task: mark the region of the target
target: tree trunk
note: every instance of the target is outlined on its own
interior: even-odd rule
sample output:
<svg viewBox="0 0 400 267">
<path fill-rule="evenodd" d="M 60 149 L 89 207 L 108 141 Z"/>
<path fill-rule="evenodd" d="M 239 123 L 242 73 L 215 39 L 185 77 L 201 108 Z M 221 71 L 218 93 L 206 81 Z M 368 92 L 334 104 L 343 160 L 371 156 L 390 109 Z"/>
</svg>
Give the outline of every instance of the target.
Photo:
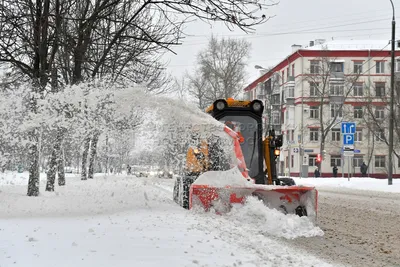
<svg viewBox="0 0 400 267">
<path fill-rule="evenodd" d="M 27 195 L 30 196 L 38 196 L 39 194 L 39 181 L 40 183 L 39 176 L 39 153 L 38 144 L 37 140 L 38 140 L 37 134 L 35 130 L 33 130 L 30 134 L 31 139 L 33 143 L 33 144 L 30 145 L 29 150 L 29 178 Z"/>
<path fill-rule="evenodd" d="M 57 161 L 58 179 L 58 185 L 60 186 L 64 186 L 66 183 L 65 179 L 64 164 L 64 155 L 63 151 L 62 142 L 64 137 L 65 129 L 59 128 L 58 130 L 56 143 L 57 147 L 56 153 L 57 157 Z"/>
<path fill-rule="evenodd" d="M 87 162 L 88 154 L 90 143 L 90 136 L 87 136 L 84 141 L 84 149 L 82 155 L 82 160 L 81 180 L 87 180 Z"/>
<path fill-rule="evenodd" d="M 97 145 L 100 133 L 96 131 L 93 136 L 91 143 L 90 151 L 89 166 L 89 170 L 88 177 L 89 179 L 93 179 L 94 175 L 94 163 L 96 155 Z"/>
<path fill-rule="evenodd" d="M 50 159 L 49 168 L 47 172 L 47 178 L 46 189 L 44 190 L 52 192 L 54 191 L 54 186 L 56 173 L 57 163 L 57 153 L 55 148 L 53 148 L 52 151 Z"/>
</svg>

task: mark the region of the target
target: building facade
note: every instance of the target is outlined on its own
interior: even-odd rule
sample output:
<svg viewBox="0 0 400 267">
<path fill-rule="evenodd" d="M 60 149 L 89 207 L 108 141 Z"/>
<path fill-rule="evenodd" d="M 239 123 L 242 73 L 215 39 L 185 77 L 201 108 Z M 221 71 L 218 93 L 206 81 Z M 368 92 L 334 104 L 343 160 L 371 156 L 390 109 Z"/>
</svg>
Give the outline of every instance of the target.
<svg viewBox="0 0 400 267">
<path fill-rule="evenodd" d="M 391 47 L 389 41 L 333 41 L 315 40 L 306 47 L 292 45 L 292 53 L 245 88 L 245 97 L 250 100 L 259 99 L 265 101 L 264 129 L 273 129 L 285 136 L 278 168 L 282 175 L 312 177 L 319 164 L 321 176 L 332 177 L 334 165 L 338 168 L 338 177 L 361 176 L 360 167 L 363 162 L 368 166 L 367 176 L 381 178 L 387 177 L 388 157 L 388 138 L 390 79 Z M 341 130 L 341 122 L 352 122 L 356 124 L 355 134 L 345 140 Z M 394 173 L 393 177 L 400 177 L 400 162 L 394 155 L 393 159 Z M 399 151 L 399 140 L 395 134 L 395 151 Z M 400 63 L 396 62 L 396 74 L 400 73 Z M 395 57 L 400 56 L 400 51 L 397 44 Z M 344 145 L 344 141 L 354 143 L 353 147 Z M 342 153 L 347 148 L 355 150 Z"/>
</svg>

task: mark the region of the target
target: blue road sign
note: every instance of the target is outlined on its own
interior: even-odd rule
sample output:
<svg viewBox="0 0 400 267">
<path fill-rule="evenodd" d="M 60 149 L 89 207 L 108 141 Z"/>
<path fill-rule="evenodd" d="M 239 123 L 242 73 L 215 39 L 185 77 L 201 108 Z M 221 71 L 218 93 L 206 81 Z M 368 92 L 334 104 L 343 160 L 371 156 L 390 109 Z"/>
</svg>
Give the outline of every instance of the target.
<svg viewBox="0 0 400 267">
<path fill-rule="evenodd" d="M 355 134 L 356 130 L 356 126 L 355 122 L 342 122 L 341 125 L 341 133 L 344 134 Z"/>
<path fill-rule="evenodd" d="M 354 145 L 354 134 L 343 134 L 343 145 Z"/>
</svg>

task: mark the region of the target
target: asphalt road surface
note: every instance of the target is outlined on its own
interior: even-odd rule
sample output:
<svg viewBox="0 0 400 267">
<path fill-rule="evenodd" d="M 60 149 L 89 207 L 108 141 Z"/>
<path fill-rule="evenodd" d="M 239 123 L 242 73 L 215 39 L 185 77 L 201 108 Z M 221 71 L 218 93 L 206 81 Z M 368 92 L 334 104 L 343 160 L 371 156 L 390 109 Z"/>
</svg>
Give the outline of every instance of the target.
<svg viewBox="0 0 400 267">
<path fill-rule="evenodd" d="M 364 267 L 373 267 L 400 266 L 400 194 L 365 191 L 358 191 L 342 189 L 323 190 L 319 188 L 318 215 L 318 225 L 325 233 L 324 237 L 303 238 L 287 241 L 291 246 L 305 250 L 310 253 L 331 263 L 345 266 Z"/>
</svg>

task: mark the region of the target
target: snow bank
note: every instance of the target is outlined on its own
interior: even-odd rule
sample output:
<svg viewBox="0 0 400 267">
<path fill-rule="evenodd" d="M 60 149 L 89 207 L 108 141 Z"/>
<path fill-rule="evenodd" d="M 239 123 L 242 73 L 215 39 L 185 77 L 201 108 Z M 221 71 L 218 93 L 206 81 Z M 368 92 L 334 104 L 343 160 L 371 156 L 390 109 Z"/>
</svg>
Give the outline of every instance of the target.
<svg viewBox="0 0 400 267">
<path fill-rule="evenodd" d="M 247 187 L 252 185 L 253 184 L 246 179 L 245 179 L 239 170 L 238 167 L 233 167 L 232 169 L 225 171 L 209 171 L 202 174 L 198 177 L 194 183 L 194 184 L 203 185 L 208 185 L 217 187 L 234 186 L 245 186 Z"/>
<path fill-rule="evenodd" d="M 301 185 L 308 186 L 306 185 L 314 186 L 318 189 L 319 188 L 344 188 L 361 190 L 378 191 L 385 192 L 400 193 L 400 179 L 393 179 L 393 184 L 388 186 L 388 179 L 360 178 L 350 178 L 350 180 L 347 178 L 301 178 L 293 177 L 297 185 Z"/>
</svg>

